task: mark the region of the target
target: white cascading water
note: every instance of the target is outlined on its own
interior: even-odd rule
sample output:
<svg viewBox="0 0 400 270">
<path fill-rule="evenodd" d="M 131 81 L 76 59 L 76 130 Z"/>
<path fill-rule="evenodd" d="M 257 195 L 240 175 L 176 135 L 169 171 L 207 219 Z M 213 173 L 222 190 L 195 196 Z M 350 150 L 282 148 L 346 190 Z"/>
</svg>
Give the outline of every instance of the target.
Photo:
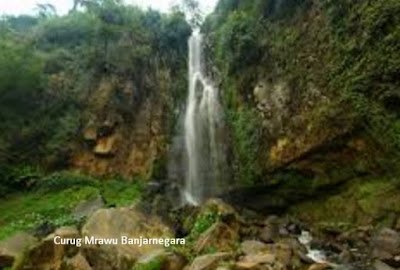
<svg viewBox="0 0 400 270">
<path fill-rule="evenodd" d="M 216 192 L 218 179 L 221 178 L 221 170 L 224 159 L 223 150 L 221 146 L 221 138 L 217 138 L 221 132 L 223 124 L 221 113 L 221 109 L 218 97 L 218 90 L 206 76 L 203 68 L 202 35 L 195 31 L 189 39 L 189 87 L 184 126 L 185 130 L 185 145 L 187 153 L 187 166 L 184 193 L 184 200 L 188 203 L 197 205 L 202 202 L 204 198 L 211 196 Z"/>
</svg>

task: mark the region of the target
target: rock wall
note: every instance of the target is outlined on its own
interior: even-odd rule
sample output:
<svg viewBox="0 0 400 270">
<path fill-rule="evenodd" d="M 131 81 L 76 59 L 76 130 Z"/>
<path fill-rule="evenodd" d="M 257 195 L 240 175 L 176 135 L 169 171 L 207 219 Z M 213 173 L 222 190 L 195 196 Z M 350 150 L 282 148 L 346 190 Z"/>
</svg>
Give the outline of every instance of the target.
<svg viewBox="0 0 400 270">
<path fill-rule="evenodd" d="M 79 135 L 80 147 L 75 150 L 72 159 L 72 167 L 78 170 L 99 176 L 112 175 L 123 175 L 129 177 L 137 175 L 146 177 L 152 175 L 154 162 L 166 154 L 167 145 L 171 135 L 170 131 L 174 121 L 173 102 L 170 98 L 172 85 L 169 73 L 165 71 L 158 74 L 153 77 L 149 76 L 144 86 L 132 80 L 115 77 L 103 77 L 99 82 L 97 87 L 89 94 L 87 107 L 84 111 L 81 131 Z"/>
<path fill-rule="evenodd" d="M 266 182 L 272 173 L 284 170 L 293 170 L 308 178 L 317 178 L 322 181 L 335 182 L 366 174 L 381 173 L 399 165 L 397 142 L 392 135 L 398 132 L 388 126 L 396 126 L 399 120 L 382 101 L 385 95 L 393 96 L 399 81 L 385 73 L 396 68 L 381 59 L 383 55 L 399 60 L 393 53 L 391 43 L 376 42 L 374 29 L 381 29 L 383 37 L 396 36 L 398 32 L 393 26 L 398 19 L 388 6 L 395 10 L 400 6 L 393 1 L 384 5 L 378 1 L 368 1 L 332 3 L 328 1 L 297 1 L 285 0 L 248 2 L 244 1 L 220 0 L 214 13 L 208 17 L 202 29 L 208 36 L 208 53 L 213 72 L 220 81 L 222 96 L 231 127 L 233 151 L 236 161 L 236 168 L 248 167 L 257 162 L 260 166 L 255 178 L 257 182 Z M 246 110 L 251 112 L 258 117 L 258 124 L 252 127 L 244 117 Z M 383 21 L 387 28 L 370 20 L 373 16 Z M 353 31 L 355 27 L 365 27 L 365 33 Z M 248 151 L 234 148 L 241 144 L 247 145 Z M 388 69 L 382 70 L 374 67 L 381 64 Z M 245 128 L 249 129 L 248 134 L 241 134 Z M 259 132 L 262 136 L 251 136 Z"/>
</svg>

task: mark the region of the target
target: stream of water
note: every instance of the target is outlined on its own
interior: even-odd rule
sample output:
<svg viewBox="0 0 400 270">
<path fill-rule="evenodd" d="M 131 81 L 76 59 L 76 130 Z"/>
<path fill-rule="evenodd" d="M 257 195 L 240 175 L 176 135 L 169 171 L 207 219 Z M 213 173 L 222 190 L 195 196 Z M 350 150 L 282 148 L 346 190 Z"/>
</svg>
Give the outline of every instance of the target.
<svg viewBox="0 0 400 270">
<path fill-rule="evenodd" d="M 184 123 L 185 148 L 187 153 L 186 171 L 184 191 L 184 198 L 185 202 L 196 205 L 202 202 L 204 199 L 213 195 L 218 191 L 218 180 L 223 177 L 221 169 L 225 159 L 223 147 L 221 143 L 222 138 L 221 133 L 223 126 L 222 111 L 219 100 L 218 90 L 210 79 L 206 76 L 204 68 L 202 35 L 195 31 L 189 39 L 189 58 L 188 62 L 189 70 L 189 84 L 187 104 Z"/>
</svg>

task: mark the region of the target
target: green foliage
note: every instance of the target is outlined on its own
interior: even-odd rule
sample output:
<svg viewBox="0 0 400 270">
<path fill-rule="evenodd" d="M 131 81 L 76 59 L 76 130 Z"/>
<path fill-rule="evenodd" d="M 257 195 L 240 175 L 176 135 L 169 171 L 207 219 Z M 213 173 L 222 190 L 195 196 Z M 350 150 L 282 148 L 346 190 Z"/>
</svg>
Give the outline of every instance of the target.
<svg viewBox="0 0 400 270">
<path fill-rule="evenodd" d="M 237 72 L 249 65 L 253 64 L 259 56 L 259 46 L 258 46 L 261 29 L 258 21 L 254 17 L 239 11 L 235 11 L 230 14 L 221 28 L 217 32 L 218 40 L 216 51 L 217 62 L 223 69 L 229 72 Z"/>
<path fill-rule="evenodd" d="M 33 167 L 28 165 L 21 165 L 23 166 L 11 167 L 7 166 L 3 166 L 0 171 L 0 197 L 4 196 L 9 193 L 15 192 L 21 190 L 29 190 L 33 188 L 37 183 L 43 174 L 37 167 Z"/>
<path fill-rule="evenodd" d="M 38 184 L 37 189 L 48 192 L 50 191 L 53 192 L 63 190 L 70 187 L 89 186 L 94 186 L 98 183 L 93 178 L 77 173 L 65 171 L 60 171 L 47 175 L 42 178 Z"/>
<path fill-rule="evenodd" d="M 127 206 L 132 205 L 133 202 L 141 196 L 143 190 L 144 182 L 146 182 L 142 179 L 136 178 L 131 182 L 127 182 L 127 180 L 120 177 L 117 178 L 106 180 L 99 185 L 99 189 L 107 205 L 112 206 Z"/>
<path fill-rule="evenodd" d="M 158 257 L 156 257 L 148 262 L 142 263 L 138 263 L 131 269 L 134 270 L 161 270 L 162 266 L 162 259 Z"/>
<path fill-rule="evenodd" d="M 400 210 L 400 204 L 398 199 L 400 192 L 399 186 L 394 179 L 388 178 L 376 178 L 371 177 L 360 179 L 354 179 L 341 187 L 334 193 L 302 203 L 293 206 L 290 212 L 307 221 L 315 224 L 319 224 L 322 229 L 340 232 L 356 226 L 375 224 L 374 225 L 392 226 L 395 221 L 396 215 L 391 215 L 387 213 L 398 213 Z"/>
<path fill-rule="evenodd" d="M 191 231 L 191 235 L 199 235 L 204 232 L 214 224 L 218 219 L 218 213 L 213 211 L 205 211 L 207 212 L 202 213 L 197 217 L 196 222 L 195 222 Z"/>
<path fill-rule="evenodd" d="M 96 188 L 88 187 L 78 187 L 76 188 L 70 188 L 57 192 L 45 193 L 41 192 L 17 194 L 12 195 L 1 200 L 0 209 L 0 224 L 2 224 L 0 231 L 0 239 L 2 239 L 13 234 L 18 231 L 32 229 L 48 221 L 57 226 L 66 225 L 76 222 L 71 218 L 69 217 L 69 213 L 80 201 L 92 198 L 99 194 Z"/>
<path fill-rule="evenodd" d="M 83 119 L 82 114 L 89 102 L 90 92 L 102 77 L 112 77 L 134 82 L 135 100 L 151 94 L 149 90 L 156 91 L 151 83 L 163 73 L 167 82 L 172 81 L 171 96 L 183 97 L 185 92 L 186 72 L 185 58 L 187 54 L 187 40 L 191 30 L 182 13 L 178 12 L 165 14 L 152 10 L 145 11 L 135 6 L 125 5 L 120 1 L 108 0 L 76 1 L 76 4 L 86 7 L 81 11 L 74 10 L 67 15 L 58 17 L 49 5 L 40 5 L 41 16 L 2 17 L 0 23 L 0 162 L 11 165 L 20 164 L 33 164 L 52 169 L 63 169 L 68 167 L 71 153 L 76 149 L 78 134 Z"/>
<path fill-rule="evenodd" d="M 400 36 L 399 17 L 400 5 L 399 1 L 372 1 L 371 3 L 343 1 L 339 5 L 330 1 L 324 1 L 324 6 L 329 17 L 329 28 L 333 35 L 333 44 L 338 48 L 334 72 L 330 82 L 333 87 L 340 89 L 344 100 L 351 103 L 357 116 L 363 123 L 365 128 L 387 152 L 399 153 L 400 148 L 399 131 L 399 112 L 397 104 L 399 100 L 399 90 L 400 84 L 398 79 L 399 73 L 400 58 L 398 54 Z"/>
<path fill-rule="evenodd" d="M 11 178 L 11 175 L 23 182 L 29 181 L 25 179 L 34 179 L 35 189 L 25 193 L 19 192 L 17 193 L 5 194 L 4 198 L 0 199 L 0 239 L 7 237 L 18 231 L 25 230 L 31 230 L 45 223 L 49 223 L 55 226 L 71 225 L 80 222 L 70 215 L 71 211 L 76 207 L 79 202 L 101 196 L 107 205 L 112 206 L 127 206 L 132 204 L 136 199 L 140 197 L 142 189 L 142 180 L 136 179 L 131 183 L 122 178 L 118 177 L 111 179 L 103 179 L 101 180 L 73 172 L 64 171 L 45 175 L 34 168 L 28 167 L 11 169 L 8 178 L 11 183 L 15 184 L 16 180 Z"/>
<path fill-rule="evenodd" d="M 233 145 L 235 161 L 234 166 L 235 175 L 241 184 L 248 185 L 255 184 L 260 177 L 262 172 L 262 167 L 260 163 L 260 158 L 262 156 L 262 125 L 256 112 L 249 108 L 243 107 L 236 110 L 229 110 L 228 120 L 230 124 L 233 138 Z"/>
<path fill-rule="evenodd" d="M 97 28 L 100 22 L 97 18 L 86 13 L 80 13 L 76 12 L 64 17 L 56 17 L 41 21 L 39 27 L 36 28 L 36 32 L 34 38 L 36 43 L 45 48 L 57 47 L 72 48 L 87 43 L 95 36 Z"/>
</svg>

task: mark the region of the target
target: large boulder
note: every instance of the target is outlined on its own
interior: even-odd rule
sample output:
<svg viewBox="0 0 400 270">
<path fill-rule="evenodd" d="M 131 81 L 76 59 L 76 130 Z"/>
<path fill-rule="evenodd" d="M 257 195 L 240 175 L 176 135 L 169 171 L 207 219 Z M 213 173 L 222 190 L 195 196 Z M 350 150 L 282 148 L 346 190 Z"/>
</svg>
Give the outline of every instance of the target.
<svg viewBox="0 0 400 270">
<path fill-rule="evenodd" d="M 163 248 L 163 246 L 157 245 L 140 245 L 122 244 L 120 240 L 123 235 L 129 238 L 171 238 L 172 233 L 170 232 L 169 228 L 164 225 L 158 217 L 146 215 L 137 210 L 128 208 L 115 208 L 113 209 L 100 209 L 91 216 L 82 229 L 82 237 L 97 238 L 118 239 L 118 244 L 106 245 L 99 245 L 85 244 L 83 247 L 83 253 L 92 267 L 97 270 L 103 270 L 122 269 L 131 267 L 136 260 L 145 254 L 147 254 Z"/>
<path fill-rule="evenodd" d="M 23 263 L 24 269 L 39 270 L 47 270 L 60 269 L 63 262 L 63 257 L 72 257 L 78 253 L 79 249 L 76 245 L 56 245 L 54 242 L 54 237 L 59 236 L 63 239 L 76 239 L 80 237 L 79 231 L 74 227 L 61 227 L 54 232 L 43 239 L 29 250 L 26 255 Z"/>
<path fill-rule="evenodd" d="M 24 252 L 37 243 L 37 239 L 31 235 L 26 233 L 19 233 L 14 236 L 5 240 L 0 242 L 0 269 L 8 267 L 12 267 L 15 262 L 24 256 Z"/>
</svg>

